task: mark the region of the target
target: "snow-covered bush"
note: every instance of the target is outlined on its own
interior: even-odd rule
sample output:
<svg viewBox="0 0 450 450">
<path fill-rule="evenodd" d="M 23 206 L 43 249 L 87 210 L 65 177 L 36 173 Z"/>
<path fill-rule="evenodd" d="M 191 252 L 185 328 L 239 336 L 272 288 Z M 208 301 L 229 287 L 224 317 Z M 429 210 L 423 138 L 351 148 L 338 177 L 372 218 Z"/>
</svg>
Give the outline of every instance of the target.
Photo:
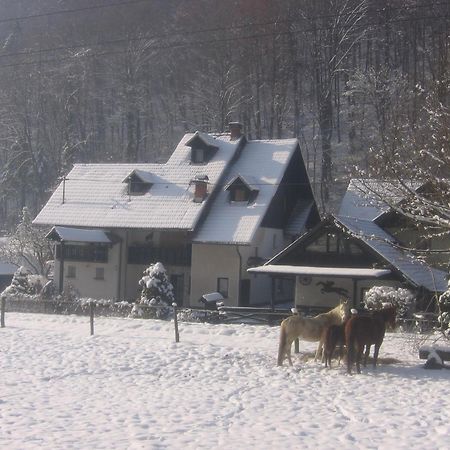
<svg viewBox="0 0 450 450">
<path fill-rule="evenodd" d="M 26 296 L 28 297 L 37 296 L 41 293 L 43 288 L 46 284 L 48 280 L 43 276 L 34 274 L 30 274 L 28 270 L 21 266 L 16 271 L 13 276 L 10 286 L 9 286 L 2 292 L 2 296 L 9 297 Z"/>
<path fill-rule="evenodd" d="M 397 307 L 397 318 L 407 318 L 411 315 L 415 301 L 415 295 L 410 290 L 402 288 L 397 288 L 386 286 L 375 286 L 367 291 L 364 301 L 365 307 L 369 309 L 381 309 L 386 303 Z"/>
<path fill-rule="evenodd" d="M 450 329 L 450 282 L 449 287 L 439 298 L 439 312 L 438 321 L 440 326 L 442 330 L 446 330 Z"/>
<path fill-rule="evenodd" d="M 172 304 L 175 300 L 173 292 L 173 287 L 169 280 L 165 269 L 162 263 L 158 262 L 151 265 L 143 272 L 143 277 L 139 280 L 139 284 L 142 288 L 140 298 L 139 298 L 133 311 L 134 316 L 140 317 L 144 316 L 144 309 L 139 305 L 154 306 L 155 316 L 158 318 L 165 318 L 170 314 Z M 150 307 L 148 310 L 151 311 Z"/>
</svg>

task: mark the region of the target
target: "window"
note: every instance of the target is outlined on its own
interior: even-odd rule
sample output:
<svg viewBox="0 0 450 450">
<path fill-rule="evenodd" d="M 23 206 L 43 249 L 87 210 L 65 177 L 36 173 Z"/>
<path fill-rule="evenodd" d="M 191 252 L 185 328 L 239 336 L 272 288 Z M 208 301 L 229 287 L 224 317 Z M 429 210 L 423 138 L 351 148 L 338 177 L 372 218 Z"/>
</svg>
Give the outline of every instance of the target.
<svg viewBox="0 0 450 450">
<path fill-rule="evenodd" d="M 129 194 L 136 195 L 142 195 L 149 191 L 151 184 L 140 180 L 138 179 L 134 179 L 129 182 Z"/>
<path fill-rule="evenodd" d="M 99 267 L 95 268 L 95 275 L 94 279 L 99 280 L 104 280 L 104 268 L 102 267 Z"/>
<path fill-rule="evenodd" d="M 193 148 L 192 151 L 192 159 L 191 157 L 192 163 L 200 164 L 205 162 L 205 153 L 204 149 L 198 148 Z"/>
<path fill-rule="evenodd" d="M 243 187 L 238 187 L 234 189 L 230 192 L 231 197 L 231 201 L 240 202 L 247 202 L 249 199 L 249 193 L 247 189 Z"/>
<path fill-rule="evenodd" d="M 67 272 L 66 277 L 69 278 L 76 278 L 76 267 L 74 266 L 69 265 L 68 267 L 67 265 Z"/>
<path fill-rule="evenodd" d="M 229 279 L 227 278 L 218 278 L 217 281 L 217 290 L 224 298 L 228 298 Z"/>
</svg>

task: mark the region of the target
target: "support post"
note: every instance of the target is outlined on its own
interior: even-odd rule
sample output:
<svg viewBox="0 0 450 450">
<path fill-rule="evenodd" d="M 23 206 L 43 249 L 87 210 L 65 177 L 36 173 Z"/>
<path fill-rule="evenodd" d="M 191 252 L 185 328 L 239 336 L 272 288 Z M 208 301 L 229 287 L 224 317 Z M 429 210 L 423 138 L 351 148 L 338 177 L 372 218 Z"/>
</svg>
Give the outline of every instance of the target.
<svg viewBox="0 0 450 450">
<path fill-rule="evenodd" d="M 175 342 L 178 343 L 179 343 L 179 331 L 178 327 L 177 310 L 177 305 L 174 301 L 174 303 L 172 303 L 174 318 L 175 337 Z"/>
<path fill-rule="evenodd" d="M 95 304 L 92 300 L 90 303 L 90 334 L 91 336 L 94 335 L 94 318 Z"/>
<path fill-rule="evenodd" d="M 0 316 L 0 322 L 1 328 L 4 328 L 5 326 L 5 316 L 6 300 L 3 296 L 0 301 L 1 302 L 0 311 L 1 309 Z"/>
</svg>

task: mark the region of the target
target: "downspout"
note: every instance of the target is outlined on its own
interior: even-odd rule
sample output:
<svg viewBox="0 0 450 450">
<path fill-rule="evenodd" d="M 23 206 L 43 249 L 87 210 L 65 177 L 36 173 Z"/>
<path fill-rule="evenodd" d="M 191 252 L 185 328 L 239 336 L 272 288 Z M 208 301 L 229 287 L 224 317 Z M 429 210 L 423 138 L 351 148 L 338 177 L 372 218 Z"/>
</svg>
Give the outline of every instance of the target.
<svg viewBox="0 0 450 450">
<path fill-rule="evenodd" d="M 60 247 L 61 252 L 60 253 L 60 265 L 59 270 L 60 268 L 59 277 L 59 294 L 62 294 L 63 290 L 64 276 L 64 242 L 65 241 L 61 240 Z"/>
<path fill-rule="evenodd" d="M 128 266 L 127 262 L 128 258 L 128 230 L 125 230 L 125 258 L 126 258 L 124 270 L 124 281 L 123 285 L 124 299 L 126 299 L 127 285 L 127 270 Z"/>
<path fill-rule="evenodd" d="M 123 247 L 123 242 L 124 241 L 120 240 L 119 253 L 119 257 L 118 274 L 117 293 L 117 300 L 120 301 L 122 300 L 121 291 L 121 287 L 122 267 Z"/>
<path fill-rule="evenodd" d="M 238 280 L 237 299 L 237 305 L 240 306 L 240 299 L 241 281 L 242 262 L 242 256 L 239 250 L 239 246 L 237 244 L 236 247 L 236 251 L 239 257 L 239 267 Z"/>
</svg>

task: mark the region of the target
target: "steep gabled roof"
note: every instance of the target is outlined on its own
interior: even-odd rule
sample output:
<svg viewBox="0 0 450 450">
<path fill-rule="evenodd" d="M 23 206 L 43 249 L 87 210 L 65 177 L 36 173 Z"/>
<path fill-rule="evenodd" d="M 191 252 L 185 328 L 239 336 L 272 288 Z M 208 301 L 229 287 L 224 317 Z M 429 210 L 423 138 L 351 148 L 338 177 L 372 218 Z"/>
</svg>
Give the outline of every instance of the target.
<svg viewBox="0 0 450 450">
<path fill-rule="evenodd" d="M 298 141 L 294 139 L 286 139 L 282 140 L 266 140 L 248 141 L 237 160 L 235 160 L 226 174 L 226 180 L 234 180 L 241 174 L 252 174 L 251 186 L 258 187 L 259 193 L 251 204 L 236 204 L 230 203 L 228 193 L 223 185 L 215 198 L 210 211 L 194 237 L 194 242 L 205 243 L 237 244 L 246 245 L 251 243 L 263 219 L 276 192 L 291 158 L 298 146 Z"/>
<path fill-rule="evenodd" d="M 175 229 L 190 230 L 194 229 L 208 200 L 201 203 L 193 203 L 193 188 L 190 188 L 190 181 L 197 175 L 207 174 L 210 182 L 214 185 L 218 182 L 237 150 L 240 141 L 231 142 L 228 136 L 220 136 L 213 140 L 218 149 L 208 163 L 200 166 L 192 165 L 190 155 L 192 150 L 185 144 L 192 139 L 193 134 L 186 134 L 182 139 L 166 164 L 76 164 L 65 180 L 58 187 L 34 221 L 35 224 L 56 225 L 75 227 L 110 228 Z M 140 196 L 130 196 L 126 185 L 121 182 L 132 173 L 147 179 L 147 173 L 153 185 L 149 191 Z"/>
<path fill-rule="evenodd" d="M 383 230 L 377 225 L 371 221 L 347 217 L 336 217 L 336 221 L 345 227 L 353 236 L 358 238 L 366 244 L 400 272 L 414 285 L 418 287 L 423 287 L 432 292 L 444 292 L 447 288 L 447 273 L 443 271 L 436 269 L 417 259 L 410 253 L 402 249 L 397 246 L 394 238 Z"/>
<path fill-rule="evenodd" d="M 389 181 L 372 179 L 351 179 L 340 206 L 339 216 L 353 217 L 357 217 L 361 219 L 374 221 L 379 217 L 390 210 L 390 208 L 387 203 L 380 200 L 382 198 L 386 199 L 389 204 L 395 205 L 401 202 L 404 198 L 406 189 L 417 190 L 423 183 L 412 182 L 402 184 L 398 184 L 393 181 Z"/>
</svg>

